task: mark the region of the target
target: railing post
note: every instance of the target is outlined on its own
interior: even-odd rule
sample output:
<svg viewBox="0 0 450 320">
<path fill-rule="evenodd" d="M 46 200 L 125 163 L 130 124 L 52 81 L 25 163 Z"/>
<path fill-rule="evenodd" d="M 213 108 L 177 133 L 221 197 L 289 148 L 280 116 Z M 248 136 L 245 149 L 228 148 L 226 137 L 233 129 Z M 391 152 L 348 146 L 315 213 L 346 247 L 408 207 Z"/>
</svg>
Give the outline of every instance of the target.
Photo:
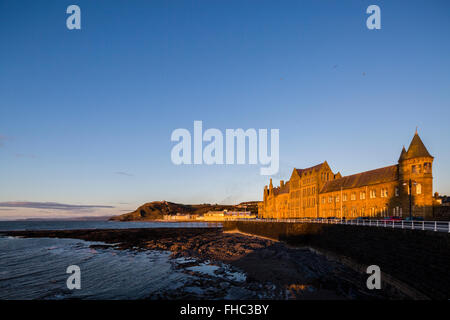
<svg viewBox="0 0 450 320">
<path fill-rule="evenodd" d="M 422 226 L 422 230 L 425 230 L 424 223 L 424 222 L 423 220 Z"/>
<path fill-rule="evenodd" d="M 376 225 L 378 228 L 379 224 L 379 220 L 376 220 Z"/>
<path fill-rule="evenodd" d="M 448 226 L 449 231 L 448 231 L 450 234 L 450 223 L 449 221 Z"/>
<path fill-rule="evenodd" d="M 411 229 L 414 230 L 414 220 L 412 220 L 411 223 Z"/>
<path fill-rule="evenodd" d="M 437 223 L 435 220 L 434 226 L 434 230 L 436 233 L 437 229 Z"/>
<path fill-rule="evenodd" d="M 393 219 L 392 224 L 392 228 L 395 228 L 395 221 Z"/>
<path fill-rule="evenodd" d="M 384 222 L 384 227 L 386 227 L 386 219 Z"/>
<path fill-rule="evenodd" d="M 402 229 L 404 229 L 404 221 L 402 219 Z"/>
</svg>

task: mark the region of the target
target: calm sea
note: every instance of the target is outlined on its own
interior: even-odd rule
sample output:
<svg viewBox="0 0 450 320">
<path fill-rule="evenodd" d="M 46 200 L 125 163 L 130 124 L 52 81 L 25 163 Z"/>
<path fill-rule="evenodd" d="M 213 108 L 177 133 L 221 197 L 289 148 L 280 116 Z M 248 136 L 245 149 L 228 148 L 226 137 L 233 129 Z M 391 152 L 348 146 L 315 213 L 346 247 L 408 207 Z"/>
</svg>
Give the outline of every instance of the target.
<svg viewBox="0 0 450 320">
<path fill-rule="evenodd" d="M 72 239 L 37 238 L 33 239 L 0 236 L 0 299 L 140 299 L 152 296 L 162 291 L 172 291 L 183 285 L 189 276 L 174 267 L 174 262 L 169 258 L 170 252 L 147 251 L 141 252 L 126 250 L 118 250 L 111 248 L 92 249 L 89 245 L 98 243 Z M 207 227 L 208 223 L 169 223 L 133 222 L 78 221 L 9 221 L 0 223 L 0 230 L 19 230 L 115 228 L 196 227 Z M 65 282 L 69 276 L 65 271 L 69 265 L 78 265 L 81 270 L 81 290 L 68 290 Z"/>
</svg>

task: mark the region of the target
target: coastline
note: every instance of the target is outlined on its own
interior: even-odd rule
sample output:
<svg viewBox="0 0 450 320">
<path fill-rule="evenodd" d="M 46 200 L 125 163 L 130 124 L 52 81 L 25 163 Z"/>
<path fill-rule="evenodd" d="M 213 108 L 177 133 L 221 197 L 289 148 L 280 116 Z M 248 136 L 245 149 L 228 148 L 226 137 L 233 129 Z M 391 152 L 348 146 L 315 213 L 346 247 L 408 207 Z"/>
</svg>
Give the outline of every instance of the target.
<svg viewBox="0 0 450 320">
<path fill-rule="evenodd" d="M 30 238 L 71 238 L 105 243 L 105 245 L 92 245 L 94 249 L 111 248 L 119 250 L 132 250 L 139 251 L 150 250 L 171 252 L 171 258 L 174 263 L 174 268 L 181 269 L 189 275 L 209 265 L 217 268 L 212 274 L 204 276 L 199 286 L 203 287 L 235 285 L 247 292 L 258 292 L 262 298 L 277 299 L 313 299 L 317 300 L 356 299 L 409 299 L 394 287 L 388 286 L 377 292 L 370 291 L 365 287 L 366 275 L 356 271 L 348 266 L 309 249 L 289 246 L 276 240 L 234 232 L 223 232 L 222 228 L 190 228 L 157 228 L 111 229 L 55 230 L 16 231 L 1 232 L 3 235 Z M 246 274 L 243 283 L 218 281 L 214 276 L 226 272 Z M 160 299 L 172 299 L 187 298 L 174 292 L 169 292 L 156 298 Z M 224 298 L 216 293 L 203 297 L 209 299 Z"/>
</svg>

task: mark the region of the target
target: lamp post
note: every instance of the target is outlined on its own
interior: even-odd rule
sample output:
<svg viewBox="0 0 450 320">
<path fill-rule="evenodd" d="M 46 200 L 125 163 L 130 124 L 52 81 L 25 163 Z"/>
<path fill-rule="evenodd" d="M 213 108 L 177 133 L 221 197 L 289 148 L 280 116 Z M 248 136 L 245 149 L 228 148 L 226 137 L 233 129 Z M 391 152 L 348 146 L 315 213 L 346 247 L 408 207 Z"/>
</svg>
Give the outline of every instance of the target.
<svg viewBox="0 0 450 320">
<path fill-rule="evenodd" d="M 409 189 L 409 217 L 411 221 L 412 219 L 412 184 L 416 185 L 416 182 L 414 181 L 410 178 L 408 182 Z M 403 185 L 406 185 L 406 183 L 403 183 Z"/>
<path fill-rule="evenodd" d="M 412 181 L 413 180 L 409 179 L 409 212 L 410 220 L 412 220 Z"/>
</svg>

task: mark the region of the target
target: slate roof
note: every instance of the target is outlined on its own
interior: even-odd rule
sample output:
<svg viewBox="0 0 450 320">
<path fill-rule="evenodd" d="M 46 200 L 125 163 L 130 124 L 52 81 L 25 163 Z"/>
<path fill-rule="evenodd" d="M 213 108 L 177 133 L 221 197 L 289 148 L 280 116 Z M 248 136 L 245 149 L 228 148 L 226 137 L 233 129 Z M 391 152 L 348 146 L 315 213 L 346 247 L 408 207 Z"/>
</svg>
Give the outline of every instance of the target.
<svg viewBox="0 0 450 320">
<path fill-rule="evenodd" d="M 432 157 L 429 153 L 419 136 L 416 132 L 405 155 L 404 156 L 403 160 L 404 160 L 421 157 Z"/>
<path fill-rule="evenodd" d="M 312 171 L 319 171 L 325 163 L 324 161 L 323 163 L 321 163 L 312 167 L 301 169 L 299 169 L 295 168 L 295 169 L 299 175 L 300 176 L 304 173 Z"/>
<path fill-rule="evenodd" d="M 385 167 L 364 172 L 348 176 L 343 177 L 339 179 L 328 181 L 324 184 L 320 192 L 321 193 L 336 191 L 343 189 L 347 189 L 354 188 L 381 183 L 394 181 L 398 179 L 398 165 L 394 165 Z"/>
</svg>

